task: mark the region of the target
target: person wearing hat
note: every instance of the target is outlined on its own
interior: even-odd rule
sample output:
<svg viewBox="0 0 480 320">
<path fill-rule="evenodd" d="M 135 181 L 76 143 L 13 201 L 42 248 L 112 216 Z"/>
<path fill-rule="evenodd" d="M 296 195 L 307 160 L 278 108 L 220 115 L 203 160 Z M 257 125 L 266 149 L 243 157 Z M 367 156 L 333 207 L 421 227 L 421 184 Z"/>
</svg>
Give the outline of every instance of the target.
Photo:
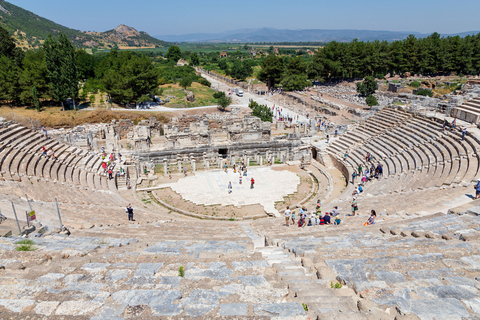
<svg viewBox="0 0 480 320">
<path fill-rule="evenodd" d="M 356 198 L 358 197 L 354 196 L 351 203 L 351 208 L 352 214 L 350 215 L 355 216 L 357 210 L 358 210 L 357 202 Z"/>
<path fill-rule="evenodd" d="M 331 224 L 331 218 L 328 212 L 326 212 L 324 218 L 323 216 L 324 224 Z"/>
</svg>

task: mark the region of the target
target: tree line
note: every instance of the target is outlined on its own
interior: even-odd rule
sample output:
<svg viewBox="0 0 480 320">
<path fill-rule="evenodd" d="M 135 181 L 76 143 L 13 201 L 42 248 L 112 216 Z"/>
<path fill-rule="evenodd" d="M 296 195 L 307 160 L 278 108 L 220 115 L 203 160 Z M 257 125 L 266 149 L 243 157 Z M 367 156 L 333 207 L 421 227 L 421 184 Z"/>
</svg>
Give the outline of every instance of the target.
<svg viewBox="0 0 480 320">
<path fill-rule="evenodd" d="M 314 81 L 321 82 L 363 78 L 370 76 L 382 79 L 388 72 L 392 75 L 409 73 L 427 76 L 456 74 L 461 75 L 476 75 L 480 73 L 480 34 L 466 36 L 462 38 L 458 36 L 450 37 L 441 37 L 437 32 L 427 37 L 418 39 L 412 34 L 405 39 L 392 42 L 382 41 L 365 42 L 355 40 L 348 43 L 330 42 L 316 52 L 311 61 L 287 63 L 283 57 L 277 56 L 270 56 L 262 61 L 262 69 L 260 73 L 260 80 L 265 81 L 270 86 L 281 85 L 287 90 L 301 90 L 305 85 L 304 81 L 307 77 L 309 85 Z"/>
<path fill-rule="evenodd" d="M 99 92 L 105 92 L 111 101 L 122 104 L 147 101 L 152 99 L 154 95 L 161 94 L 160 84 L 179 82 L 185 88 L 191 85 L 192 81 L 196 81 L 204 85 L 210 86 L 209 82 L 195 74 L 194 68 L 190 66 L 177 66 L 176 62 L 181 58 L 181 53 L 177 46 L 171 46 L 165 57 L 155 55 L 148 55 L 127 51 L 121 51 L 113 50 L 107 53 L 89 54 L 84 49 L 75 49 L 70 40 L 62 33 L 56 38 L 48 35 L 40 49 L 24 51 L 16 46 L 13 39 L 6 30 L 0 27 L 0 101 L 13 105 L 30 105 L 40 109 L 42 105 L 63 105 L 67 99 L 71 99 L 75 107 L 75 101 L 86 99 L 89 93 L 93 95 Z"/>
</svg>

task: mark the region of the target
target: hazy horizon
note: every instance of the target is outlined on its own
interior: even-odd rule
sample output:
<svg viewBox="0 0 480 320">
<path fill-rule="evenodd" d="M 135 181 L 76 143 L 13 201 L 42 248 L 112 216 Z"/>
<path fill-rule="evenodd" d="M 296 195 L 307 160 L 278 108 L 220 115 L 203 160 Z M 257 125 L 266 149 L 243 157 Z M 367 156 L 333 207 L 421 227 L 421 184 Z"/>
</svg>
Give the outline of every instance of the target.
<svg viewBox="0 0 480 320">
<path fill-rule="evenodd" d="M 427 34 L 435 32 L 449 34 L 480 30 L 476 15 L 480 10 L 480 1 L 466 0 L 460 5 L 453 5 L 451 1 L 441 0 L 434 1 L 430 0 L 416 1 L 410 0 L 394 3 L 387 1 L 373 0 L 366 2 L 353 0 L 321 1 L 308 0 L 299 5 L 285 0 L 259 2 L 251 0 L 246 0 L 240 3 L 226 5 L 220 1 L 208 0 L 203 1 L 185 0 L 180 4 L 174 1 L 162 1 L 156 2 L 144 0 L 135 1 L 117 0 L 71 2 L 56 0 L 10 0 L 9 2 L 67 27 L 84 31 L 104 31 L 112 29 L 120 24 L 124 24 L 153 35 L 178 35 L 196 33 L 216 33 L 239 29 L 254 28 L 269 28 L 298 30 L 303 29 L 345 29 L 417 32 Z"/>
</svg>

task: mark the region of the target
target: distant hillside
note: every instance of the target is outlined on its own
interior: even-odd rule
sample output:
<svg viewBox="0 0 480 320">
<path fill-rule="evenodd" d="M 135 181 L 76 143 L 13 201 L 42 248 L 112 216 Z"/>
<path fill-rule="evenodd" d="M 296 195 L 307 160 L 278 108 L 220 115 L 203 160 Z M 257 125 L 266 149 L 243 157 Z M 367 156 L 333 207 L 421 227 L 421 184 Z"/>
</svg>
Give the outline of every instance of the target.
<svg viewBox="0 0 480 320">
<path fill-rule="evenodd" d="M 328 42 L 332 41 L 345 42 L 349 42 L 356 38 L 360 41 L 368 41 L 381 40 L 392 41 L 405 39 L 408 35 L 412 34 L 419 38 L 425 37 L 429 35 L 416 32 L 380 31 L 372 30 L 333 30 L 313 29 L 295 30 L 267 28 L 261 28 L 259 29 L 244 29 L 218 33 L 202 33 L 178 35 L 166 35 L 154 36 L 170 42 L 239 42 L 243 43 L 252 42 Z M 480 31 L 471 31 L 457 34 L 463 37 L 469 34 L 478 34 Z M 448 33 L 441 36 L 451 36 Z"/>
<path fill-rule="evenodd" d="M 4 0 L 0 0 L 0 25 L 8 30 L 15 38 L 17 45 L 26 49 L 38 47 L 49 34 L 56 36 L 61 32 L 65 33 L 76 47 L 94 47 L 98 48 L 127 47 L 156 47 L 169 45 L 165 42 L 149 36 L 146 32 L 139 32 L 133 28 L 122 25 L 112 30 L 104 32 L 85 32 L 69 28 L 58 24 L 12 4 Z"/>
</svg>

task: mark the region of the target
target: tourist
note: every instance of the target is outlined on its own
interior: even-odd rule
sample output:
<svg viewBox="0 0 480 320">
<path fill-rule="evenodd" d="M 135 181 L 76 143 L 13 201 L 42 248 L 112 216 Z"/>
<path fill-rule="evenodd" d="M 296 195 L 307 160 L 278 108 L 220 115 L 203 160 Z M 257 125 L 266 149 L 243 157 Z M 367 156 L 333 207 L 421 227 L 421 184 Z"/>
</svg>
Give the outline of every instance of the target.
<svg viewBox="0 0 480 320">
<path fill-rule="evenodd" d="M 45 126 L 42 126 L 42 130 L 44 135 L 44 137 L 48 139 L 48 137 L 47 130 Z"/>
<path fill-rule="evenodd" d="M 338 131 L 336 128 L 335 133 L 335 137 L 336 139 L 338 135 Z"/>
<path fill-rule="evenodd" d="M 285 215 L 285 218 L 286 226 L 289 226 L 289 222 L 291 214 L 291 212 L 289 208 L 289 206 L 287 206 L 285 212 L 284 211 Z"/>
<path fill-rule="evenodd" d="M 128 220 L 131 221 L 135 221 L 133 217 L 133 209 L 131 205 L 132 204 L 128 204 L 126 208 L 126 212 L 128 215 Z"/>
<path fill-rule="evenodd" d="M 474 187 L 475 191 L 476 191 L 476 195 L 474 199 L 474 200 L 479 198 L 480 194 L 480 178 L 477 183 Z"/>
<path fill-rule="evenodd" d="M 131 189 L 130 177 L 129 179 L 128 177 L 126 181 L 127 189 Z"/>
<path fill-rule="evenodd" d="M 239 184 L 242 185 L 242 176 L 240 172 L 239 179 Z"/>
<path fill-rule="evenodd" d="M 49 153 L 50 151 L 50 157 L 54 160 L 56 160 L 55 154 L 53 148 L 50 148 Z"/>
<path fill-rule="evenodd" d="M 187 177 L 187 168 L 188 167 L 184 166 L 184 176 Z"/>
<path fill-rule="evenodd" d="M 465 139 L 466 131 L 467 133 L 467 128 L 465 127 L 463 127 L 462 132 L 462 141 L 466 140 Z"/>
<path fill-rule="evenodd" d="M 358 193 L 359 193 L 363 192 L 363 188 L 362 184 L 359 184 L 358 187 Z"/>
<path fill-rule="evenodd" d="M 358 212 L 358 207 L 356 197 L 353 197 L 351 204 L 351 209 L 352 213 L 351 216 L 355 216 L 356 212 L 357 210 Z"/>
<path fill-rule="evenodd" d="M 45 147 L 46 146 L 42 146 L 42 155 L 48 156 L 47 155 L 47 151 Z"/>
<path fill-rule="evenodd" d="M 237 165 L 233 164 L 233 168 L 232 166 L 234 173 L 236 173 L 236 166 Z"/>
<path fill-rule="evenodd" d="M 226 163 L 225 162 L 224 169 L 225 173 L 228 173 L 228 167 Z"/>
<path fill-rule="evenodd" d="M 376 214 L 375 210 L 371 210 L 371 214 L 367 221 L 364 224 L 364 226 L 370 225 L 374 225 L 375 224 Z"/>
<path fill-rule="evenodd" d="M 254 187 L 254 185 L 255 181 L 253 177 L 252 177 L 250 181 L 251 183 L 250 189 L 253 189 Z"/>
<path fill-rule="evenodd" d="M 168 171 L 169 177 L 169 179 L 172 179 L 171 171 Z"/>
<path fill-rule="evenodd" d="M 292 225 L 296 224 L 295 223 L 295 218 L 296 218 L 295 214 L 295 210 L 293 210 L 291 214 L 291 217 Z"/>
<path fill-rule="evenodd" d="M 443 124 L 443 131 L 445 131 L 446 127 L 449 126 L 448 120 L 445 118 Z"/>
<path fill-rule="evenodd" d="M 328 145 L 329 141 L 329 136 L 327 133 L 326 140 L 327 140 L 326 142 Z"/>
<path fill-rule="evenodd" d="M 114 162 L 114 155 L 112 152 L 110 155 L 110 161 L 113 162 Z"/>
<path fill-rule="evenodd" d="M 338 217 L 336 217 L 333 224 L 336 225 L 340 225 L 341 221 L 342 220 Z"/>
<path fill-rule="evenodd" d="M 109 177 L 109 180 L 113 179 L 113 172 L 111 167 L 110 166 L 107 172 Z"/>
<path fill-rule="evenodd" d="M 363 170 L 362 165 L 359 165 L 358 168 L 358 174 L 359 176 L 362 175 Z"/>
<path fill-rule="evenodd" d="M 322 206 L 321 201 L 322 200 L 318 199 L 316 205 L 316 210 L 317 214 L 319 211 L 321 214 Z"/>
<path fill-rule="evenodd" d="M 359 175 L 355 172 L 352 172 L 352 184 L 356 183 L 355 182 L 355 178 Z"/>
<path fill-rule="evenodd" d="M 121 157 L 122 156 L 120 152 L 118 154 L 119 163 L 121 163 L 122 162 Z"/>
<path fill-rule="evenodd" d="M 451 124 L 451 131 L 453 132 L 455 130 L 456 126 L 456 119 L 455 117 Z"/>
<path fill-rule="evenodd" d="M 324 224 L 331 224 L 331 218 L 328 212 L 326 212 L 324 218 L 323 216 Z M 332 215 L 333 217 L 333 212 Z"/>
<path fill-rule="evenodd" d="M 339 215 L 339 213 L 338 206 L 336 206 L 332 209 L 331 216 L 335 217 Z"/>
<path fill-rule="evenodd" d="M 144 166 L 144 174 L 147 175 L 148 175 L 148 171 L 146 166 Z"/>
<path fill-rule="evenodd" d="M 345 152 L 344 155 L 344 157 L 343 161 L 345 162 L 347 160 L 348 156 L 347 152 Z"/>
<path fill-rule="evenodd" d="M 318 225 L 318 216 L 313 212 L 311 212 L 310 217 L 310 224 L 311 226 L 316 225 Z"/>
<path fill-rule="evenodd" d="M 355 196 L 359 194 L 359 191 L 358 187 L 355 187 L 354 191 L 352 192 L 352 196 Z"/>
<path fill-rule="evenodd" d="M 229 181 L 228 188 L 228 193 L 231 194 L 232 192 L 232 186 L 231 181 Z"/>
</svg>

